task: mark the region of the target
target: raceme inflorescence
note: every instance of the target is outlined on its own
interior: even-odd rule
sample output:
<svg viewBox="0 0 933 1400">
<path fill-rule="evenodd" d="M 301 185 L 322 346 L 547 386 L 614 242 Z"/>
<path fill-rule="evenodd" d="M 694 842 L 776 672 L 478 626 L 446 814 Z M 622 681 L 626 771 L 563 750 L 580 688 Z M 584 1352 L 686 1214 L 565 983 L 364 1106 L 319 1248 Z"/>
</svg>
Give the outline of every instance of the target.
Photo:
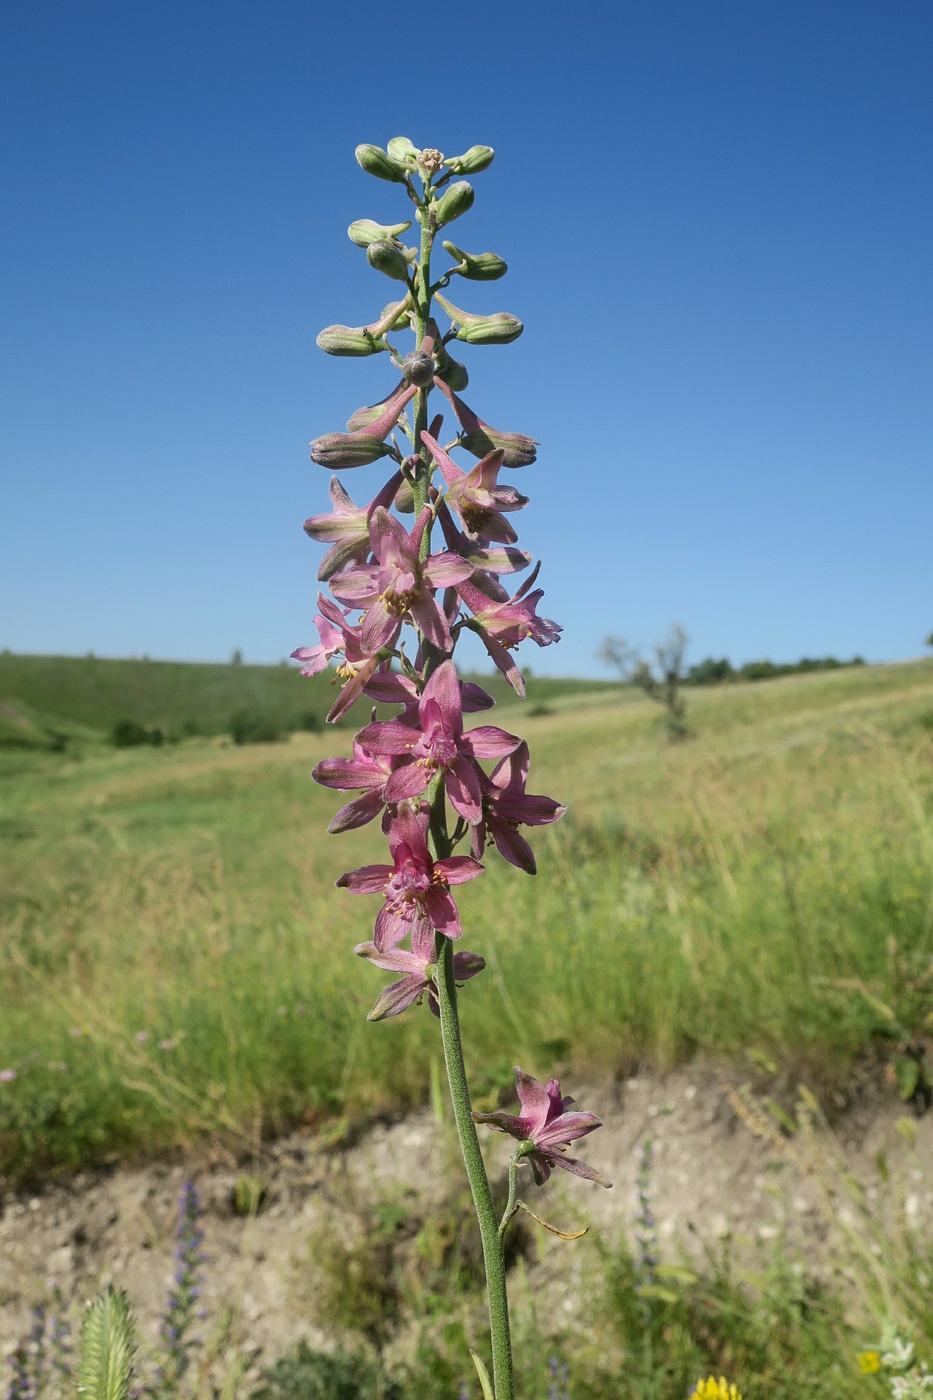
<svg viewBox="0 0 933 1400">
<path fill-rule="evenodd" d="M 518 1209 L 530 1210 L 517 1196 L 517 1171 L 525 1163 L 542 1185 L 554 1165 L 606 1187 L 611 1184 L 590 1166 L 566 1154 L 567 1145 L 602 1125 L 596 1115 L 570 1110 L 555 1079 L 545 1085 L 516 1068 L 521 1114 L 472 1114 L 460 1040 L 457 988 L 484 971 L 483 956 L 456 948 L 463 929 L 453 889 L 482 875 L 487 851 L 533 876 L 536 856 L 520 828 L 549 825 L 566 811 L 557 800 L 527 792 L 530 752 L 521 736 L 467 720 L 495 703 L 482 686 L 460 679 L 453 657 L 463 632 L 474 632 L 503 676 L 521 697 L 525 684 L 513 653 L 525 641 L 544 647 L 559 641 L 561 628 L 537 612 L 542 596 L 531 554 L 519 548 L 514 519 L 529 499 L 501 475 L 536 461 L 536 440 L 486 423 L 463 399 L 469 372 L 450 352 L 455 345 L 506 345 L 523 333 L 522 321 L 508 312 L 477 313 L 461 309 L 444 295 L 454 279 L 484 283 L 501 279 L 508 267 L 496 253 L 469 253 L 440 235 L 471 208 L 475 192 L 466 178 L 488 168 L 495 152 L 480 144 L 453 158 L 399 136 L 383 148 L 361 144 L 355 153 L 362 170 L 405 191 L 419 230 L 418 247 L 404 246 L 412 220 L 384 224 L 365 217 L 347 230 L 373 269 L 397 284 L 398 294 L 367 326 L 327 326 L 316 342 L 330 356 L 387 356 L 397 380 L 380 402 L 355 411 L 343 432 L 328 432 L 311 443 L 311 460 L 338 473 L 388 459 L 393 472 L 366 506 L 357 506 L 336 474 L 330 484 L 331 510 L 305 521 L 307 535 L 328 546 L 319 570 L 319 643 L 295 650 L 303 675 L 318 675 L 334 659 L 341 688 L 327 719 L 337 721 L 361 699 L 399 707 L 394 718 L 373 719 L 356 733 L 351 756 L 326 759 L 313 770 L 317 782 L 352 796 L 335 815 L 329 830 L 343 833 L 380 818 L 390 860 L 350 870 L 336 882 L 352 893 L 382 896 L 371 939 L 357 945 L 357 955 L 397 978 L 380 992 L 368 1019 L 390 1018 L 424 1005 L 439 1019 L 454 1113 L 483 1242 L 492 1334 L 493 1380 L 474 1357 L 486 1400 L 511 1400 L 514 1394 L 503 1237 Z M 485 1122 L 517 1139 L 510 1166 L 508 1203 L 501 1217 L 495 1211 L 474 1122 Z M 431 271 L 438 240 L 450 262 L 438 275 Z M 435 303 L 450 327 L 443 333 L 435 317 Z M 456 426 L 445 442 L 443 424 L 452 415 Z M 400 335 L 414 336 L 410 350 L 399 344 Z"/>
</svg>

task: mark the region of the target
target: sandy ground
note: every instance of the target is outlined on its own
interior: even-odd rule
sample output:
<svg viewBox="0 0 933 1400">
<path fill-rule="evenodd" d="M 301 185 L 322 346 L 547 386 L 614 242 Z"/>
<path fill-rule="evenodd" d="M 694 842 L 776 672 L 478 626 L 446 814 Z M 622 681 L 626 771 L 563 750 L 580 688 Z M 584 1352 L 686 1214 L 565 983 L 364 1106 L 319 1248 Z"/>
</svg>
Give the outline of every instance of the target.
<svg viewBox="0 0 933 1400">
<path fill-rule="evenodd" d="M 266 1190 L 259 1214 L 244 1218 L 233 1209 L 237 1180 L 256 1168 L 233 1159 L 221 1146 L 206 1144 L 192 1155 L 99 1174 L 85 1173 L 34 1195 L 6 1197 L 0 1222 L 0 1352 L 8 1354 L 29 1328 L 29 1308 L 57 1289 L 66 1303 L 79 1304 L 111 1280 L 128 1291 L 145 1338 L 153 1339 L 172 1275 L 176 1202 L 183 1181 L 195 1182 L 204 1207 L 204 1336 L 226 1325 L 222 1364 L 238 1356 L 250 1376 L 300 1337 L 325 1348 L 334 1343 L 317 1320 L 315 1255 L 323 1227 L 352 1238 L 377 1201 L 405 1200 L 422 1212 L 443 1196 L 456 1174 L 449 1129 L 426 1111 L 392 1124 L 374 1124 L 351 1146 L 328 1147 L 300 1133 L 269 1146 L 258 1169 Z M 615 1183 L 611 1192 L 559 1172 L 545 1190 L 523 1185 L 529 1205 L 566 1230 L 588 1223 L 609 1237 L 631 1230 L 634 1182 L 641 1143 L 654 1141 L 654 1204 L 663 1255 L 671 1263 L 728 1234 L 743 1248 L 781 1238 L 818 1274 L 839 1266 L 832 1221 L 856 1219 L 832 1152 L 865 1186 L 869 1205 L 892 1231 L 903 1227 L 929 1232 L 933 1226 L 933 1112 L 917 1121 L 880 1081 L 865 1085 L 858 1103 L 837 1116 L 832 1140 L 821 1131 L 785 1139 L 772 1116 L 737 1109 L 734 1074 L 693 1068 L 659 1079 L 646 1075 L 617 1084 L 566 1085 L 583 1107 L 600 1113 L 606 1125 L 579 1152 Z M 532 1227 L 540 1238 L 528 1277 L 556 1325 L 567 1325 L 585 1305 L 596 1261 L 588 1246 L 561 1242 Z M 500 1134 L 483 1134 L 491 1173 L 503 1175 L 508 1148 Z M 883 1189 L 877 1163 L 880 1151 L 890 1168 L 891 1186 Z"/>
</svg>

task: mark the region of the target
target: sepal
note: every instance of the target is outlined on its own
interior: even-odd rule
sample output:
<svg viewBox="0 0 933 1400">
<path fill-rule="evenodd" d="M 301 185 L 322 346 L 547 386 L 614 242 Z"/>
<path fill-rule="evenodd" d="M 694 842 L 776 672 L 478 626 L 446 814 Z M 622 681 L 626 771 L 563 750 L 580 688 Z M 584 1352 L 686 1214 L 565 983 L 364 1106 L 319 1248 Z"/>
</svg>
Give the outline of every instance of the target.
<svg viewBox="0 0 933 1400">
<path fill-rule="evenodd" d="M 411 227 L 411 220 L 391 226 L 384 226 L 369 219 L 360 219 L 350 225 L 347 231 L 349 237 L 353 243 L 360 247 L 367 248 L 370 244 L 380 241 L 390 241 L 397 238 Z"/>
<path fill-rule="evenodd" d="M 518 338 L 523 332 L 523 323 L 514 315 L 504 312 L 482 315 L 462 311 L 437 292 L 436 299 L 456 326 L 456 339 L 473 344 L 507 344 Z"/>
</svg>

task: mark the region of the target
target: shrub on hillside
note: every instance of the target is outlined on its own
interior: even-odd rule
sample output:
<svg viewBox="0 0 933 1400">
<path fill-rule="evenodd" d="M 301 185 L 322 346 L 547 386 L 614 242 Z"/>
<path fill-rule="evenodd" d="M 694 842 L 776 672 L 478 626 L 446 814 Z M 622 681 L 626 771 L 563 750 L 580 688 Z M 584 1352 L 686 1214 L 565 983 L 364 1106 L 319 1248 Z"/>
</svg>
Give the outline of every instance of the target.
<svg viewBox="0 0 933 1400">
<path fill-rule="evenodd" d="M 268 743 L 280 741 L 284 736 L 282 723 L 271 716 L 243 710 L 235 713 L 230 722 L 229 732 L 235 744 L 240 745 L 255 743 Z"/>
<path fill-rule="evenodd" d="M 157 726 L 145 726 L 133 720 L 127 719 L 121 719 L 114 725 L 112 733 L 112 742 L 118 748 L 145 745 L 161 746 L 164 742 L 165 736 L 161 728 Z"/>
</svg>

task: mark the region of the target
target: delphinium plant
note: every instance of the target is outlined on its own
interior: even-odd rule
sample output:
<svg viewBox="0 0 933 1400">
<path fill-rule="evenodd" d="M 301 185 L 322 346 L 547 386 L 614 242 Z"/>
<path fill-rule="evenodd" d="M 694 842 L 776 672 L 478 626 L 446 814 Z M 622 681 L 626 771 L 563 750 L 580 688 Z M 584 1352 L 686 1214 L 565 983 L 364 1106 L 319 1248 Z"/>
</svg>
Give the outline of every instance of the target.
<svg viewBox="0 0 933 1400">
<path fill-rule="evenodd" d="M 294 651 L 306 676 L 322 672 L 333 657 L 342 687 L 327 718 L 335 722 L 362 698 L 402 706 L 396 718 L 366 724 L 354 738 L 352 757 L 327 759 L 313 771 L 319 783 L 357 794 L 338 811 L 329 830 L 343 833 L 380 817 L 391 862 L 351 870 L 337 882 L 352 893 L 382 896 L 372 938 L 356 946 L 359 957 L 398 977 L 380 993 L 368 1017 L 376 1021 L 423 1005 L 439 1019 L 453 1111 L 482 1239 L 491 1325 L 493 1381 L 475 1358 L 487 1400 L 511 1400 L 514 1390 L 503 1237 L 517 1211 L 528 1208 L 518 1197 L 518 1172 L 523 1166 L 543 1186 L 554 1166 L 608 1187 L 599 1172 L 567 1154 L 567 1145 L 602 1125 L 595 1115 L 574 1110 L 555 1079 L 543 1084 L 516 1067 L 520 1115 L 472 1113 L 459 1029 L 458 988 L 484 970 L 482 955 L 457 949 L 463 928 L 452 888 L 480 876 L 487 849 L 533 876 L 535 855 L 519 828 L 550 824 L 566 811 L 555 799 L 526 793 L 530 750 L 523 739 L 490 724 L 466 728 L 463 716 L 490 709 L 494 701 L 478 684 L 460 680 L 453 657 L 465 630 L 478 636 L 493 662 L 520 696 L 525 686 L 513 652 L 524 641 L 547 647 L 559 639 L 561 627 L 536 613 L 542 595 L 531 555 L 518 548 L 512 517 L 528 499 L 499 475 L 535 462 L 536 442 L 524 434 L 490 427 L 460 397 L 469 382 L 467 368 L 450 354 L 452 345 L 502 346 L 518 338 L 524 327 L 514 314 L 463 311 L 443 294 L 454 280 L 488 283 L 504 276 L 507 264 L 494 253 L 471 254 L 443 236 L 446 228 L 470 209 L 475 193 L 467 179 L 490 166 L 494 150 L 478 144 L 456 158 L 397 137 L 385 148 L 361 144 L 355 153 L 362 170 L 402 190 L 412 204 L 419 246 L 406 248 L 402 238 L 413 222 L 355 221 L 347 231 L 372 268 L 398 285 L 398 297 L 365 327 L 329 326 L 318 335 L 318 346 L 335 357 L 387 356 L 398 380 L 379 403 L 355 411 L 343 432 L 330 432 L 311 443 L 314 462 L 339 472 L 388 459 L 393 473 L 367 506 L 356 506 L 337 475 L 330 481 L 331 511 L 306 521 L 306 533 L 329 546 L 317 574 L 333 596 L 319 593 L 319 644 Z M 508 1202 L 500 1219 L 494 1204 L 476 1131 L 479 1121 L 513 1136 Z M 441 272 L 433 267 L 438 241 L 450 260 Z M 456 427 L 444 440 L 443 417 L 452 412 Z M 502 581 L 531 569 L 514 590 Z M 460 451 L 478 460 L 471 466 L 454 461 Z M 435 316 L 436 306 L 450 327 L 442 333 Z M 414 335 L 410 350 L 398 343 L 401 334 Z"/>
</svg>

